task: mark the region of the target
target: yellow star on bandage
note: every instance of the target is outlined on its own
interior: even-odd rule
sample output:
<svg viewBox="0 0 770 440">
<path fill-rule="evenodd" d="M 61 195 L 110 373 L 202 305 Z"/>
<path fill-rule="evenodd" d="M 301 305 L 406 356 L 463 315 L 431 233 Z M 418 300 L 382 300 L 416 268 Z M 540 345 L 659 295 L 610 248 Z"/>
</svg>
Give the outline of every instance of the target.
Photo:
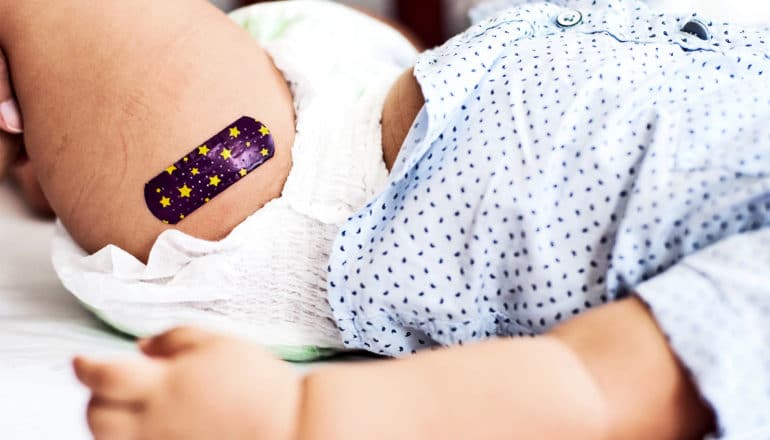
<svg viewBox="0 0 770 440">
<path fill-rule="evenodd" d="M 185 184 L 182 188 L 178 188 L 178 189 L 180 193 L 180 197 L 185 198 L 190 198 L 191 193 L 193 189 L 189 187 Z"/>
<path fill-rule="evenodd" d="M 232 151 L 226 148 L 224 148 L 220 154 L 221 157 L 225 160 L 227 160 L 231 158 L 232 156 Z"/>
<path fill-rule="evenodd" d="M 269 154 L 269 150 L 265 148 L 261 150 L 261 154 L 263 157 L 267 157 Z"/>
<path fill-rule="evenodd" d="M 204 145 L 198 148 L 199 155 L 206 155 L 209 153 L 210 149 L 205 145 Z"/>
<path fill-rule="evenodd" d="M 167 197 L 162 197 L 160 201 L 160 204 L 165 208 L 169 207 L 171 204 L 171 199 Z"/>
<path fill-rule="evenodd" d="M 210 182 L 209 185 L 217 187 L 221 182 L 221 180 L 218 175 L 217 177 L 216 175 L 212 177 L 209 177 Z"/>
<path fill-rule="evenodd" d="M 245 177 L 248 173 L 248 171 L 244 168 L 245 169 L 241 169 L 239 173 L 241 177 Z"/>
<path fill-rule="evenodd" d="M 231 127 L 229 131 L 230 131 L 230 136 L 234 138 L 236 138 L 240 136 L 240 130 L 236 127 Z"/>
<path fill-rule="evenodd" d="M 191 169 L 191 173 L 193 176 L 197 176 L 200 173 L 198 168 L 193 168 Z"/>
<path fill-rule="evenodd" d="M 177 169 L 178 168 L 174 165 L 172 165 L 166 169 L 166 172 L 170 175 L 172 175 Z"/>
<path fill-rule="evenodd" d="M 270 129 L 269 131 L 268 127 L 267 127 L 263 125 L 260 129 L 259 132 L 264 136 L 270 134 Z"/>
</svg>

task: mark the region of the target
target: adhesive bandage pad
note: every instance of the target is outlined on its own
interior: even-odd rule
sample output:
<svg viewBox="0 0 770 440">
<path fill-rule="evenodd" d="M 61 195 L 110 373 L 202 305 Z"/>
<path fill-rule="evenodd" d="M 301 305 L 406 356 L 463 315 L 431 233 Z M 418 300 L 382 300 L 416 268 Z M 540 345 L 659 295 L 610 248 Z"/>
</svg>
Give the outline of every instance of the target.
<svg viewBox="0 0 770 440">
<path fill-rule="evenodd" d="M 243 117 L 222 131 L 169 167 L 145 185 L 145 200 L 149 209 L 155 217 L 167 224 L 175 225 L 272 158 L 275 153 L 275 145 L 270 130 L 262 123 L 252 118 Z"/>
</svg>

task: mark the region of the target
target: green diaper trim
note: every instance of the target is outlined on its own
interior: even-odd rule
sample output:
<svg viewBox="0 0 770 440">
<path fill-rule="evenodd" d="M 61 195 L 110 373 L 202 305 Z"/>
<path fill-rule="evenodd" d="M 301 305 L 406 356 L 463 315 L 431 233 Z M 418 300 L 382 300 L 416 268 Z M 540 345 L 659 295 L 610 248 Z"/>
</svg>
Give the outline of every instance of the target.
<svg viewBox="0 0 770 440">
<path fill-rule="evenodd" d="M 231 14 L 231 18 L 248 32 L 257 40 L 263 43 L 267 43 L 281 38 L 294 26 L 304 20 L 304 17 L 300 15 L 292 16 L 266 16 L 254 13 L 253 14 L 248 7 Z"/>
<path fill-rule="evenodd" d="M 267 349 L 281 359 L 291 362 L 312 362 L 332 357 L 338 353 L 337 350 L 318 347 L 308 346 L 268 346 Z"/>
<path fill-rule="evenodd" d="M 265 346 L 266 349 L 281 359 L 291 362 L 312 362 L 332 357 L 338 353 L 336 350 L 327 348 L 311 346 Z M 125 336 L 136 338 L 145 337 L 149 335 L 140 335 L 126 327 L 111 321 L 102 313 L 98 310 L 86 304 L 81 302 L 82 305 L 102 322 L 112 329 Z"/>
</svg>

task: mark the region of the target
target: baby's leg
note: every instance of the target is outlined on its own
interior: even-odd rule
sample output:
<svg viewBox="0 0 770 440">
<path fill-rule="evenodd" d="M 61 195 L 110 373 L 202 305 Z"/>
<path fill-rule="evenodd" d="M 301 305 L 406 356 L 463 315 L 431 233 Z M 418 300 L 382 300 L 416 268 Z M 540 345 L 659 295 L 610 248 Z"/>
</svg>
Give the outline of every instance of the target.
<svg viewBox="0 0 770 440">
<path fill-rule="evenodd" d="M 144 198 L 144 184 L 242 115 L 255 117 L 271 129 L 276 142 L 276 156 L 178 225 L 185 232 L 206 239 L 218 239 L 269 200 L 279 195 L 291 164 L 290 151 L 294 134 L 293 104 L 287 85 L 265 53 L 245 31 L 203 0 L 103 0 L 58 0 L 53 3 L 41 0 L 0 0 L 0 46 L 8 57 L 25 124 L 25 144 L 47 199 L 77 242 L 90 252 L 112 243 L 144 259 L 157 235 L 167 228 L 148 211 Z"/>
<path fill-rule="evenodd" d="M 11 180 L 18 188 L 20 194 L 27 205 L 32 211 L 35 214 L 42 217 L 51 217 L 53 214 L 50 205 L 43 194 L 36 176 L 29 162 L 23 164 L 15 167 L 11 171 Z"/>
</svg>

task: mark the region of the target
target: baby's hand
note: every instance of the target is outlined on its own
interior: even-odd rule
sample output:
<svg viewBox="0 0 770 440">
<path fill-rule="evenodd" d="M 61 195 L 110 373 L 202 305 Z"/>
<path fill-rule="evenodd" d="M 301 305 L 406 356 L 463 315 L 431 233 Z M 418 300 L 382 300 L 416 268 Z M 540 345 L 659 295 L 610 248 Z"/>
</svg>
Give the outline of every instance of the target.
<svg viewBox="0 0 770 440">
<path fill-rule="evenodd" d="M 10 82 L 9 70 L 3 53 L 0 50 L 0 181 L 4 178 L 11 166 L 14 164 L 19 153 L 22 141 L 19 135 L 22 131 L 22 125 L 20 112 L 17 103 L 13 97 L 13 93 Z"/>
<path fill-rule="evenodd" d="M 185 328 L 172 331 L 139 344 L 146 357 L 132 361 L 104 363 L 78 358 L 74 362 L 77 377 L 93 392 L 87 413 L 88 422 L 96 440 L 109 439 L 161 439 L 165 440 L 228 439 L 294 439 L 301 397 L 301 381 L 299 375 L 287 364 L 276 359 L 249 343 L 208 333 L 197 329 Z"/>
</svg>

